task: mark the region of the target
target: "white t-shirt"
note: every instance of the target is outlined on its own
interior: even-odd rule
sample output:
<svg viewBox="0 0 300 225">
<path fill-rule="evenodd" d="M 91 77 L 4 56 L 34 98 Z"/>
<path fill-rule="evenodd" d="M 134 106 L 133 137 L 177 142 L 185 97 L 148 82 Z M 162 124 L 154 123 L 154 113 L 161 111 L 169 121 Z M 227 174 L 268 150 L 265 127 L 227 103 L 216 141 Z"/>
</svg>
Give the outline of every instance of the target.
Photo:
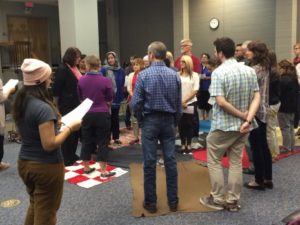
<svg viewBox="0 0 300 225">
<path fill-rule="evenodd" d="M 300 63 L 298 63 L 295 68 L 296 68 L 297 77 L 299 86 L 300 84 Z"/>
<path fill-rule="evenodd" d="M 191 77 L 187 76 L 180 76 L 181 80 L 182 94 L 182 99 L 186 99 L 184 98 L 189 95 L 194 91 L 198 91 L 199 89 L 199 77 L 198 73 L 194 72 L 193 73 Z M 196 101 L 197 101 L 197 99 L 196 95 L 186 104 L 190 104 Z"/>
</svg>

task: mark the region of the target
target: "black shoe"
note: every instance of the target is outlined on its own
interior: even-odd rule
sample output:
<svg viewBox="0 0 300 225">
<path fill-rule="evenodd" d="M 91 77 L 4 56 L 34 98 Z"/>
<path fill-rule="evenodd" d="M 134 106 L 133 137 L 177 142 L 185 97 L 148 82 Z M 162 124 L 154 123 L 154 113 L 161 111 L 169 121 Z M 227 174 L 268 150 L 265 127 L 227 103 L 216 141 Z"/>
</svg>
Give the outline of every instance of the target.
<svg viewBox="0 0 300 225">
<path fill-rule="evenodd" d="M 117 140 L 114 140 L 114 144 L 119 145 L 123 144 L 122 143 L 119 139 L 115 139 Z"/>
<path fill-rule="evenodd" d="M 84 174 L 89 174 L 93 172 L 94 170 L 95 172 L 95 168 L 90 168 L 89 170 L 85 171 L 84 170 Z"/>
<path fill-rule="evenodd" d="M 239 205 L 237 201 L 235 201 L 231 203 L 226 203 L 225 208 L 227 210 L 231 212 L 237 212 L 241 209 L 241 205 Z"/>
<path fill-rule="evenodd" d="M 274 186 L 272 181 L 265 181 L 264 184 L 265 187 L 269 189 L 273 189 Z"/>
<path fill-rule="evenodd" d="M 177 211 L 178 207 L 178 202 L 171 202 L 173 203 L 168 203 L 170 211 L 175 212 Z"/>
<path fill-rule="evenodd" d="M 110 172 L 106 173 L 102 173 L 100 174 L 100 178 L 108 178 L 115 175 L 117 173 L 115 172 Z"/>
<path fill-rule="evenodd" d="M 244 183 L 244 187 L 249 188 L 247 189 L 259 190 L 264 191 L 265 190 L 265 186 L 263 184 L 251 185 L 250 186 L 249 182 L 245 182 L 247 183 Z"/>
<path fill-rule="evenodd" d="M 156 213 L 157 212 L 157 208 L 156 203 L 145 203 L 144 201 L 143 205 L 144 209 L 145 209 L 149 212 L 152 213 Z"/>
</svg>

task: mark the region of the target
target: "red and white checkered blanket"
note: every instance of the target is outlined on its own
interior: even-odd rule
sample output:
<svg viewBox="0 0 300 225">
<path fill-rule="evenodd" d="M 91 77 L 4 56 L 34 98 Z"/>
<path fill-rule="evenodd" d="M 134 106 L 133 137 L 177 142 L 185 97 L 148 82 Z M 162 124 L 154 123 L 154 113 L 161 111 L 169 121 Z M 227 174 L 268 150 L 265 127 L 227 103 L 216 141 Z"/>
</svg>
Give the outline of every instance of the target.
<svg viewBox="0 0 300 225">
<path fill-rule="evenodd" d="M 77 161 L 76 164 L 71 166 L 65 167 L 65 180 L 69 182 L 77 185 L 84 188 L 90 188 L 94 186 L 98 185 L 102 183 L 109 182 L 124 174 L 129 172 L 120 168 L 108 165 L 107 166 L 107 170 L 110 171 L 116 172 L 116 175 L 112 177 L 106 178 L 101 178 L 100 175 L 100 165 L 94 161 L 90 161 L 90 166 L 91 168 L 95 168 L 96 170 L 89 174 L 84 174 L 83 171 L 84 166 L 82 165 L 82 161 Z"/>
</svg>

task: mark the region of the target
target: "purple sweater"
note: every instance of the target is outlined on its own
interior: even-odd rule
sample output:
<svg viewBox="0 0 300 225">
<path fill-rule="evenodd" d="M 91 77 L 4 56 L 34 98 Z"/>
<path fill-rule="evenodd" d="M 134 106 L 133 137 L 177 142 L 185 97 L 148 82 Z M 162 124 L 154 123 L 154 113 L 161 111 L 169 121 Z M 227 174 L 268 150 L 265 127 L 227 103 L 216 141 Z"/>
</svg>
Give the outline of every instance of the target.
<svg viewBox="0 0 300 225">
<path fill-rule="evenodd" d="M 81 77 L 78 83 L 78 95 L 81 102 L 87 98 L 92 99 L 93 103 L 93 104 L 90 109 L 89 112 L 109 112 L 109 108 L 107 103 L 112 101 L 113 96 L 112 83 L 110 79 L 105 77 L 100 73 L 94 73 L 88 72 L 86 75 Z"/>
</svg>

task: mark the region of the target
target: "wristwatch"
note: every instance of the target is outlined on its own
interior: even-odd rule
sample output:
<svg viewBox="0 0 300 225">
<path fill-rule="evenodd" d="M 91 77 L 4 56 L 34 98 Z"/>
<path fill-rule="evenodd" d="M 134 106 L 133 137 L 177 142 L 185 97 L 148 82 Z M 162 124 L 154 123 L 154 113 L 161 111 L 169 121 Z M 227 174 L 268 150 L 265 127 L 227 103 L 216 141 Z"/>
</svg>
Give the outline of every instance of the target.
<svg viewBox="0 0 300 225">
<path fill-rule="evenodd" d="M 247 122 L 250 126 L 252 122 L 248 120 L 245 120 L 245 122 Z"/>
</svg>

